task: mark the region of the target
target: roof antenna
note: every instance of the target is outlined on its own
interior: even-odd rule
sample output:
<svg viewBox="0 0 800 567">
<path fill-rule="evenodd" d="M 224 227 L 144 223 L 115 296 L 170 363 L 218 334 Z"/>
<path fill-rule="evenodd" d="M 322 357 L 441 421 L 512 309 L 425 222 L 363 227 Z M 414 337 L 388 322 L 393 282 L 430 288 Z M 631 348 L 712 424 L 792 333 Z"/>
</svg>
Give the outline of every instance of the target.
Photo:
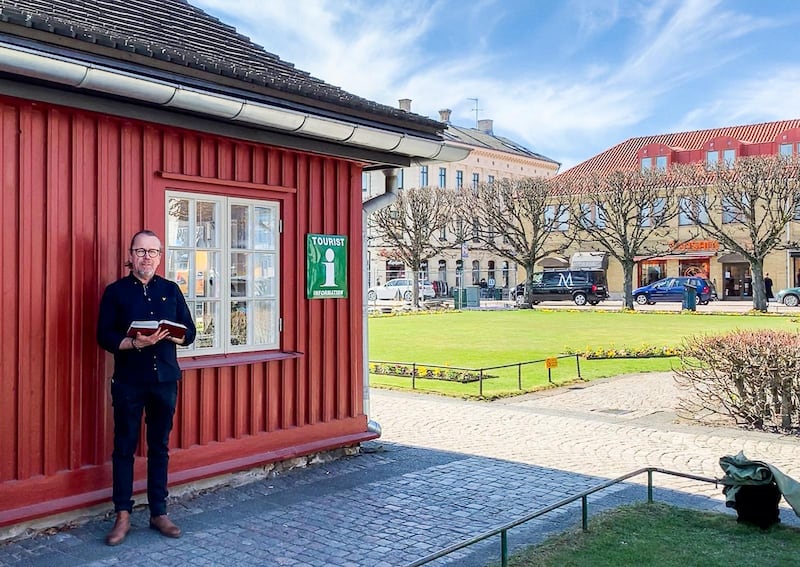
<svg viewBox="0 0 800 567">
<path fill-rule="evenodd" d="M 478 128 L 478 114 L 481 109 L 479 107 L 478 103 L 479 99 L 477 98 L 468 98 L 468 100 L 474 101 L 475 105 L 474 109 L 473 109 L 475 113 L 475 117 L 476 123 L 475 128 Z"/>
</svg>

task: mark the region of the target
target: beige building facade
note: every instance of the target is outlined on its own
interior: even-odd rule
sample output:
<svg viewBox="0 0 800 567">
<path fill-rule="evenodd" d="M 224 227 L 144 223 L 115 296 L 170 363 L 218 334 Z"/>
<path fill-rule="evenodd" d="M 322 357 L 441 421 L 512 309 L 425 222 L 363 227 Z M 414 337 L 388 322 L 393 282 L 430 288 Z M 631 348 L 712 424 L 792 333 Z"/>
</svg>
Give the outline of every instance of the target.
<svg viewBox="0 0 800 567">
<path fill-rule="evenodd" d="M 493 120 L 479 120 L 475 129 L 450 124 L 450 110 L 441 110 L 439 120 L 447 125 L 443 135 L 448 144 L 470 149 L 469 155 L 462 161 L 411 166 L 397 170 L 397 190 L 416 187 L 436 186 L 454 190 L 474 187 L 480 183 L 527 177 L 551 177 L 556 175 L 560 166 L 557 161 L 536 153 L 509 139 L 493 134 Z M 454 234 L 443 233 L 439 237 L 453 242 L 453 246 L 427 262 L 419 275 L 432 283 L 438 296 L 450 296 L 453 288 L 485 284 L 486 294 L 493 288 L 493 295 L 506 296 L 524 277 L 524 269 L 490 251 L 478 241 L 470 241 L 464 246 L 458 245 Z M 367 279 L 369 287 L 384 284 L 391 279 L 412 277 L 409 268 L 392 260 L 385 246 L 367 231 Z M 362 200 L 367 201 L 385 192 L 385 175 L 378 171 L 365 171 L 362 177 Z M 411 100 L 402 99 L 399 106 L 403 110 L 411 112 Z"/>
<path fill-rule="evenodd" d="M 800 153 L 800 120 L 788 120 L 768 123 L 632 138 L 560 174 L 564 176 L 579 176 L 618 170 L 627 171 L 646 168 L 666 168 L 681 164 L 704 164 L 711 166 L 724 160 L 734 166 L 736 158 L 750 156 L 774 156 L 797 157 Z M 750 266 L 746 259 L 705 234 L 699 226 L 680 214 L 672 223 L 663 243 L 679 242 L 669 253 L 661 256 L 638 258 L 633 284 L 635 288 L 665 277 L 689 275 L 703 275 L 713 283 L 719 300 L 753 300 L 753 282 Z M 796 215 L 786 228 L 783 243 L 767 256 L 764 262 L 764 272 L 773 280 L 773 292 L 789 287 L 800 286 L 800 250 L 788 244 L 800 241 L 800 213 Z M 623 274 L 621 264 L 610 257 L 607 272 L 608 286 L 612 298 L 622 298 Z M 744 242 L 741 223 L 725 221 L 723 210 L 709 210 L 708 215 L 718 215 L 723 225 L 730 229 L 730 235 L 739 242 Z M 569 253 L 603 250 L 587 242 L 574 243 Z M 547 266 L 550 259 L 541 261 Z"/>
</svg>

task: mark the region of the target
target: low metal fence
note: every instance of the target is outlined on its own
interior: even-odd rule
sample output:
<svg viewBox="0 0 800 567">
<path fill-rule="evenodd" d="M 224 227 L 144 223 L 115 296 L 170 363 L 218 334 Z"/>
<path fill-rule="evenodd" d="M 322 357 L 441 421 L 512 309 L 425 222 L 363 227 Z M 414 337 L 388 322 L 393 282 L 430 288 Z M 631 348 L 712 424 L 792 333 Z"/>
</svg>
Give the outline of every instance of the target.
<svg viewBox="0 0 800 567">
<path fill-rule="evenodd" d="M 522 391 L 522 367 L 545 363 L 548 375 L 548 382 L 553 384 L 552 375 L 553 361 L 558 359 L 575 358 L 577 378 L 581 380 L 580 354 L 557 355 L 548 358 L 487 367 L 477 368 L 462 367 L 446 365 L 426 364 L 415 362 L 404 362 L 390 361 L 368 360 L 369 365 L 384 365 L 400 367 L 404 369 L 410 369 L 410 376 L 412 389 L 416 389 L 416 381 L 418 377 L 418 369 L 422 368 L 429 369 L 436 369 L 444 373 L 453 371 L 469 373 L 478 377 L 479 385 L 479 395 L 483 396 L 483 381 L 490 371 L 511 368 L 517 368 L 517 388 Z M 408 374 L 401 374 L 390 374 L 403 377 Z"/>
<path fill-rule="evenodd" d="M 656 467 L 646 467 L 597 485 L 575 495 L 561 500 L 551 505 L 533 512 L 516 520 L 512 521 L 459 543 L 450 546 L 433 553 L 405 566 L 408 567 L 418 567 L 485 540 L 496 535 L 500 534 L 500 557 L 502 567 L 508 567 L 508 549 L 507 532 L 511 529 L 536 518 L 577 501 L 581 500 L 582 528 L 585 532 L 588 528 L 588 496 L 642 474 L 647 474 L 647 503 L 653 503 L 653 472 L 711 483 L 717 485 L 721 482 L 717 479 L 673 471 Z"/>
</svg>

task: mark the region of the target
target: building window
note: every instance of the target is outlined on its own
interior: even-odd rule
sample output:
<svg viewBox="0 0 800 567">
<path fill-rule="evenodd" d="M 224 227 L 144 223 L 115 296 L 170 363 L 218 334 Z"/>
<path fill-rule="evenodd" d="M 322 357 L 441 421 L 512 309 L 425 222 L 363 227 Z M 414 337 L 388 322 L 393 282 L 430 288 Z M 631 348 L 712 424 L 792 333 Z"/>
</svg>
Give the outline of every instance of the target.
<svg viewBox="0 0 800 567">
<path fill-rule="evenodd" d="M 367 172 L 362 172 L 362 192 L 367 192 L 369 187 L 369 173 Z"/>
<path fill-rule="evenodd" d="M 421 166 L 420 171 L 420 187 L 427 187 L 428 185 L 428 167 L 426 164 L 425 166 Z"/>
<path fill-rule="evenodd" d="M 655 169 L 659 171 L 666 171 L 668 163 L 667 156 L 657 156 L 655 159 Z"/>
<path fill-rule="evenodd" d="M 642 207 L 640 221 L 642 227 L 650 227 L 659 225 L 663 220 L 666 203 L 665 198 L 657 198 L 652 203 Z"/>
<path fill-rule="evenodd" d="M 725 167 L 730 168 L 734 166 L 735 160 L 735 150 L 731 149 L 727 149 L 722 152 L 722 157 Z"/>
<path fill-rule="evenodd" d="M 712 169 L 717 167 L 719 159 L 719 152 L 715 150 L 707 151 L 706 156 L 706 165 L 708 169 Z"/>
<path fill-rule="evenodd" d="M 460 170 L 456 170 L 456 188 L 459 189 L 463 188 L 463 182 L 464 172 Z"/>
<path fill-rule="evenodd" d="M 166 195 L 167 202 L 165 251 L 166 277 L 177 282 L 186 297 L 197 326 L 197 336 L 195 344 L 180 350 L 195 355 L 277 349 L 279 345 L 279 302 L 280 230 L 279 203 L 273 202 L 171 192 Z"/>
<path fill-rule="evenodd" d="M 479 240 L 480 234 L 480 229 L 479 220 L 477 217 L 473 217 L 472 226 L 472 236 L 474 241 L 475 241 Z"/>
<path fill-rule="evenodd" d="M 724 224 L 739 223 L 743 223 L 745 219 L 744 212 L 744 208 L 747 203 L 747 199 L 743 194 L 741 204 L 734 203 L 727 197 L 722 198 L 722 221 Z"/>
<path fill-rule="evenodd" d="M 473 173 L 472 176 L 472 185 L 473 189 L 477 189 L 480 181 L 480 178 L 479 173 Z"/>
<path fill-rule="evenodd" d="M 495 177 L 492 175 L 488 175 L 487 180 L 490 185 L 494 183 Z"/>
<path fill-rule="evenodd" d="M 580 208 L 581 216 L 578 222 L 580 223 L 581 227 L 589 229 L 594 228 L 605 228 L 606 224 L 606 221 L 602 205 L 594 203 L 581 203 Z"/>
<path fill-rule="evenodd" d="M 447 238 L 447 232 L 446 227 L 442 227 L 440 230 L 439 238 L 441 241 L 445 241 Z"/>
<path fill-rule="evenodd" d="M 679 225 L 683 226 L 695 224 L 704 224 L 708 223 L 708 217 L 707 202 L 705 196 L 700 199 L 695 199 L 687 197 L 681 197 L 679 204 Z"/>
<path fill-rule="evenodd" d="M 472 279 L 473 285 L 479 285 L 480 279 L 480 264 L 479 260 L 472 260 Z"/>
<path fill-rule="evenodd" d="M 645 172 L 650 170 L 652 166 L 652 159 L 649 157 L 645 158 L 640 159 L 640 170 L 641 172 Z"/>
<path fill-rule="evenodd" d="M 446 168 L 440 166 L 439 171 L 439 187 L 442 188 L 446 188 L 446 182 L 447 172 Z"/>
<path fill-rule="evenodd" d="M 550 205 L 546 207 L 544 215 L 545 219 L 545 230 L 552 231 L 567 231 L 569 227 L 568 221 L 569 219 L 569 212 L 567 208 L 562 206 L 558 206 L 558 211 L 554 205 Z"/>
<path fill-rule="evenodd" d="M 402 189 L 404 185 L 404 169 L 400 169 L 398 170 L 397 179 L 397 188 Z"/>
</svg>

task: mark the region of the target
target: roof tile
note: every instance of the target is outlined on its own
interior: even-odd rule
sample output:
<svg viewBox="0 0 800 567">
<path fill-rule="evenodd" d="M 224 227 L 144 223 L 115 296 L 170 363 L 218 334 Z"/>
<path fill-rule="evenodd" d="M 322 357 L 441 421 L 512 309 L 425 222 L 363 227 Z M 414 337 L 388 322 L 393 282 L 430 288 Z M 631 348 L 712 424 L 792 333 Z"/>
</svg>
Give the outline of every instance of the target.
<svg viewBox="0 0 800 567">
<path fill-rule="evenodd" d="M 433 132 L 442 130 L 442 124 L 437 121 L 359 97 L 314 77 L 266 50 L 218 19 L 182 0 L 24 0 L 0 0 L 0 21 L 19 26 L 40 30 L 75 39 L 74 49 L 81 50 L 81 43 L 96 44 L 203 71 L 219 76 L 223 76 L 328 103 L 347 110 L 371 114 L 381 118 L 390 117 L 404 124 Z"/>
</svg>

